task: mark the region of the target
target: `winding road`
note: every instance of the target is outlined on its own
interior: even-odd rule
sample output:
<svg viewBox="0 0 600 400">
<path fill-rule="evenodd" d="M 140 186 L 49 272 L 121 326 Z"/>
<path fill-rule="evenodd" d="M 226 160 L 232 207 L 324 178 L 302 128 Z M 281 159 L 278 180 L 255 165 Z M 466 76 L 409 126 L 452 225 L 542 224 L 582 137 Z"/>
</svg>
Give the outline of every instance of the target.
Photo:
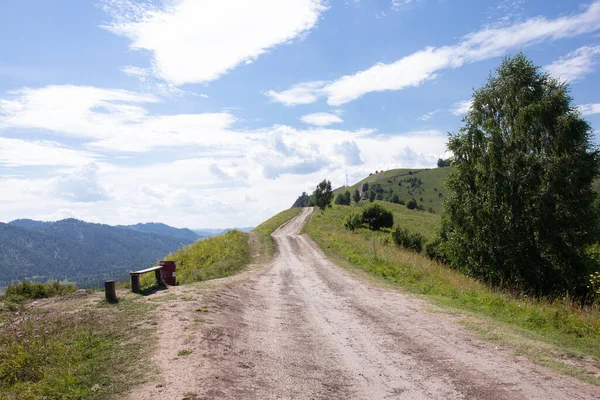
<svg viewBox="0 0 600 400">
<path fill-rule="evenodd" d="M 160 308 L 159 343 L 154 361 L 158 364 L 160 377 L 135 390 L 130 397 L 134 399 L 498 399 L 600 399 L 600 389 L 535 365 L 510 351 L 480 340 L 447 313 L 434 313 L 427 302 L 371 282 L 366 278 L 353 275 L 333 264 L 310 238 L 298 234 L 313 210 L 306 210 L 273 233 L 277 253 L 269 266 L 257 266 L 242 274 L 215 282 L 207 287 L 177 288 L 189 301 L 166 303 Z M 189 355 L 177 357 L 177 350 L 190 349 Z"/>
</svg>

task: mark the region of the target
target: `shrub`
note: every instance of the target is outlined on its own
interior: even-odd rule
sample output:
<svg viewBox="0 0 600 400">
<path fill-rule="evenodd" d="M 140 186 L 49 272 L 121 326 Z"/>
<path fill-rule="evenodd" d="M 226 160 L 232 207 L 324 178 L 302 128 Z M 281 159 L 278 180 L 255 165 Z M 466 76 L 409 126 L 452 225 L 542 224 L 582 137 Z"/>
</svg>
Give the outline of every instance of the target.
<svg viewBox="0 0 600 400">
<path fill-rule="evenodd" d="M 406 205 L 407 208 L 411 210 L 417 209 L 417 203 L 415 199 L 414 198 L 410 200 L 409 200 L 407 204 Z"/>
<path fill-rule="evenodd" d="M 437 237 L 433 240 L 428 242 L 425 246 L 425 253 L 427 257 L 437 262 L 445 264 L 450 264 L 447 258 L 442 244 L 442 239 L 439 237 Z"/>
<path fill-rule="evenodd" d="M 421 234 L 417 233 L 412 233 L 408 231 L 408 229 L 400 227 L 398 224 L 391 233 L 392 239 L 397 246 L 413 250 L 419 253 L 422 251 L 423 245 L 425 238 Z"/>
<path fill-rule="evenodd" d="M 58 296 L 70 293 L 76 291 L 77 287 L 70 283 L 62 284 L 58 281 L 50 283 L 43 283 L 27 281 L 23 281 L 17 284 L 12 284 L 7 287 L 3 299 L 14 302 L 20 302 L 29 299 L 37 299 Z"/>
<path fill-rule="evenodd" d="M 345 224 L 344 223 L 345 228 L 351 231 L 354 231 L 359 228 L 362 227 L 363 222 L 361 214 L 357 213 L 354 213 L 346 217 Z"/>
<path fill-rule="evenodd" d="M 393 225 L 393 214 L 380 205 L 378 204 L 373 204 L 368 207 L 363 211 L 362 216 L 362 222 L 368 225 L 369 229 L 374 230 L 378 230 L 385 227 L 390 229 Z"/>
</svg>

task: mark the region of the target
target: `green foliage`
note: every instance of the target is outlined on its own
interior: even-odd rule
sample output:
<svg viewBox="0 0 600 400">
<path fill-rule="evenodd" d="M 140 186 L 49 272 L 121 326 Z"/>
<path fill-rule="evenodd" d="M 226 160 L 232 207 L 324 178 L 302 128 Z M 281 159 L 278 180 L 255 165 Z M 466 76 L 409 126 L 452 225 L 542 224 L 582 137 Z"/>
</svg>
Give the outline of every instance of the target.
<svg viewBox="0 0 600 400">
<path fill-rule="evenodd" d="M 356 204 L 360 203 L 361 197 L 360 193 L 358 189 L 355 189 L 353 195 L 353 199 Z"/>
<path fill-rule="evenodd" d="M 7 287 L 3 297 L 4 300 L 17 303 L 29 299 L 38 299 L 64 295 L 76 291 L 77 287 L 70 283 L 62 284 L 58 281 L 50 283 L 42 283 L 27 281 L 22 281 L 21 283 L 15 284 L 11 284 Z"/>
<path fill-rule="evenodd" d="M 422 249 L 425 242 L 425 237 L 420 234 L 415 232 L 411 232 L 406 228 L 401 227 L 401 226 L 397 224 L 391 233 L 392 241 L 398 246 L 415 251 L 415 252 L 420 253 Z"/>
<path fill-rule="evenodd" d="M 369 202 L 371 202 L 371 203 L 375 201 L 376 197 L 376 195 L 375 191 L 370 191 L 369 194 Z"/>
<path fill-rule="evenodd" d="M 298 208 L 290 208 L 279 213 L 257 226 L 252 230 L 267 236 L 271 235 L 271 234 L 283 224 L 293 218 L 300 214 L 302 210 Z"/>
<path fill-rule="evenodd" d="M 447 218 L 444 225 L 447 253 L 453 266 L 494 284 L 515 286 L 538 293 L 546 293 L 579 290 L 583 289 L 587 272 L 584 249 L 594 238 L 597 223 L 592 206 L 594 195 L 591 184 L 598 171 L 598 157 L 590 142 L 592 131 L 586 121 L 580 117 L 568 94 L 568 87 L 543 72 L 521 53 L 511 58 L 505 58 L 496 73 L 483 87 L 475 91 L 472 108 L 465 118 L 465 125 L 457 134 L 451 134 L 448 147 L 454 153 L 453 172 L 448 179 L 447 186 L 453 193 L 446 201 Z"/>
<path fill-rule="evenodd" d="M 344 220 L 360 208 L 334 206 L 330 213 L 314 215 L 304 229 L 329 256 L 360 269 L 394 284 L 400 285 L 410 291 L 426 296 L 439 304 L 485 316 L 514 327 L 520 332 L 524 329 L 528 335 L 559 347 L 569 354 L 587 354 L 596 359 L 600 358 L 600 309 L 598 305 L 582 307 L 568 298 L 548 301 L 510 292 L 497 291 L 453 269 L 430 260 L 422 255 L 388 244 L 389 233 L 380 231 L 371 232 L 363 229 L 351 232 L 344 228 Z M 388 204 L 396 219 L 428 238 L 430 244 L 436 240 L 432 236 L 439 222 L 439 215 L 408 210 L 404 207 Z"/>
<path fill-rule="evenodd" d="M 409 210 L 413 210 L 418 209 L 418 205 L 415 199 L 413 199 L 415 198 L 411 199 L 407 202 L 406 206 Z"/>
<path fill-rule="evenodd" d="M 437 166 L 440 168 L 446 167 L 451 165 L 451 159 L 447 159 L 445 160 L 440 158 L 437 162 Z"/>
<path fill-rule="evenodd" d="M 350 205 L 351 203 L 351 196 L 349 191 L 344 191 L 346 192 L 340 193 L 338 194 L 335 199 L 335 204 L 342 205 Z"/>
<path fill-rule="evenodd" d="M 250 251 L 248 241 L 248 234 L 234 230 L 219 236 L 200 241 L 167 256 L 165 260 L 176 261 L 177 267 L 177 281 L 182 284 L 224 277 L 234 274 L 243 268 L 249 263 L 250 257 Z"/>
<path fill-rule="evenodd" d="M 392 197 L 391 202 L 395 204 L 400 204 L 400 200 L 397 194 L 394 194 Z"/>
<path fill-rule="evenodd" d="M 354 231 L 362 227 L 363 223 L 363 219 L 361 214 L 359 213 L 354 213 L 347 216 L 344 224 L 345 228 L 351 231 Z"/>
<path fill-rule="evenodd" d="M 298 208 L 307 207 L 311 206 L 311 198 L 306 192 L 302 192 L 302 193 L 294 203 L 291 208 Z"/>
<path fill-rule="evenodd" d="M 379 230 L 382 228 L 390 228 L 393 226 L 394 220 L 393 214 L 379 204 L 372 204 L 363 210 L 362 215 L 362 222 L 367 225 L 369 229 L 374 230 Z"/>
<path fill-rule="evenodd" d="M 362 191 L 363 193 L 367 193 L 369 190 L 369 182 L 366 182 L 362 184 Z"/>
<path fill-rule="evenodd" d="M 332 191 L 331 182 L 327 180 L 324 180 L 318 184 L 312 196 L 313 197 L 315 206 L 322 210 L 320 211 L 325 211 L 326 208 L 331 207 L 331 202 L 334 195 Z"/>
<path fill-rule="evenodd" d="M 449 261 L 445 253 L 441 237 L 437 236 L 426 243 L 425 248 L 425 253 L 428 258 L 439 263 L 445 264 L 449 264 Z"/>
</svg>

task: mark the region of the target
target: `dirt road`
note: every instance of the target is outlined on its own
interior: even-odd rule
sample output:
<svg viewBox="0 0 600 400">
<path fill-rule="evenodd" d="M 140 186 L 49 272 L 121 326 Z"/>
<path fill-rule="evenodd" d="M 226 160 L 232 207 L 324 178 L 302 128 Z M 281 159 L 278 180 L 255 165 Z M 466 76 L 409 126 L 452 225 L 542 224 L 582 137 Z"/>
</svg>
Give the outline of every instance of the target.
<svg viewBox="0 0 600 400">
<path fill-rule="evenodd" d="M 600 389 L 534 365 L 496 346 L 476 339 L 470 332 L 456 324 L 448 314 L 429 312 L 427 303 L 396 291 L 383 288 L 350 274 L 331 263 L 309 237 L 297 235 L 311 211 L 305 210 L 273 235 L 278 250 L 272 264 L 213 284 L 208 290 L 178 288 L 190 301 L 167 303 L 161 309 L 160 342 L 155 360 L 161 377 L 132 392 L 133 399 L 506 399 L 596 399 L 600 397 Z M 184 348 L 192 353 L 177 356 Z"/>
</svg>

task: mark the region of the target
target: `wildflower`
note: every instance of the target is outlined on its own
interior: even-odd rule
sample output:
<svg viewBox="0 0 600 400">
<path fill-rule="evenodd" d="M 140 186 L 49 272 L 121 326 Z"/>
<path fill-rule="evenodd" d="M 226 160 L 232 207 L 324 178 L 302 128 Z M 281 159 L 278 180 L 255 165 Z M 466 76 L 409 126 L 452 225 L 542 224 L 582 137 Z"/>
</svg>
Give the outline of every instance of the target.
<svg viewBox="0 0 600 400">
<path fill-rule="evenodd" d="M 22 336 L 22 332 L 18 332 L 17 335 L 17 337 L 21 337 Z"/>
<path fill-rule="evenodd" d="M 49 334 L 49 332 L 50 331 L 46 330 L 45 329 L 44 334 Z"/>
</svg>

